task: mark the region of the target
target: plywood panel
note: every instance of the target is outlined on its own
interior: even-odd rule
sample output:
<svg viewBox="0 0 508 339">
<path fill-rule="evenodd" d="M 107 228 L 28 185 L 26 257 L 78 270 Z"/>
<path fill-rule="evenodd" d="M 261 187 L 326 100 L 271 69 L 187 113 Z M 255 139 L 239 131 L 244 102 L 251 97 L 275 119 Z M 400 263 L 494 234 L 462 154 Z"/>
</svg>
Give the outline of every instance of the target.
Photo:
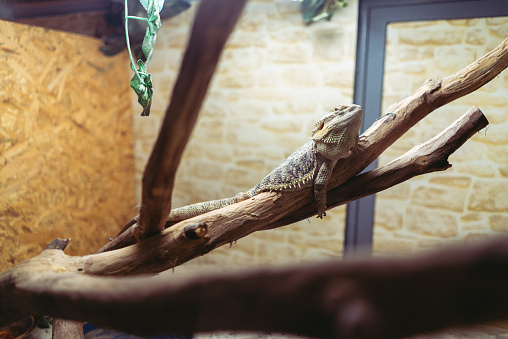
<svg viewBox="0 0 508 339">
<path fill-rule="evenodd" d="M 72 238 L 68 254 L 84 254 L 92 252 L 106 242 L 133 213 L 134 195 L 132 137 L 128 61 L 126 53 L 111 58 L 103 56 L 97 49 L 102 43 L 96 39 L 8 22 L 0 21 L 0 241 L 0 271 L 37 254 L 55 237 Z"/>
</svg>

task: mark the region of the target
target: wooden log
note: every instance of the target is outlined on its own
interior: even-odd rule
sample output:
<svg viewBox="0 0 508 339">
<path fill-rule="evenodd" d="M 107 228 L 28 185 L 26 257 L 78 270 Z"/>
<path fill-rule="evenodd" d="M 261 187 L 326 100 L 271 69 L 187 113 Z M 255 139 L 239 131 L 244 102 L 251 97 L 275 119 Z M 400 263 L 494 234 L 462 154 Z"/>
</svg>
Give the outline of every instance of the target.
<svg viewBox="0 0 508 339">
<path fill-rule="evenodd" d="M 69 265 L 70 261 L 60 250 L 48 250 L 0 275 L 0 325 L 30 314 L 42 314 L 82 321 L 86 320 L 98 325 L 140 335 L 178 334 L 224 330 L 270 332 L 281 332 L 321 338 L 394 338 L 432 331 L 449 327 L 508 318 L 508 240 L 507 237 L 467 247 L 449 249 L 427 255 L 392 259 L 336 261 L 310 265 L 258 269 L 222 274 L 204 275 L 188 279 L 178 279 L 168 274 L 155 277 L 97 277 L 78 273 L 79 267 Z"/>
<path fill-rule="evenodd" d="M 210 251 L 215 248 L 239 239 L 253 232 L 285 225 L 314 215 L 316 210 L 310 189 L 308 203 L 299 210 L 291 214 L 285 214 L 286 209 L 291 209 L 293 204 L 298 203 L 295 199 L 296 194 L 288 193 L 262 193 L 248 200 L 186 220 L 168 228 L 160 234 L 135 245 L 109 252 L 88 256 L 86 269 L 86 273 L 104 275 L 116 275 L 129 273 L 156 272 L 174 267 Z M 329 192 L 330 204 L 337 205 L 383 190 L 417 175 L 449 168 L 448 157 L 470 137 L 489 123 L 478 107 L 473 107 L 436 137 L 414 148 L 395 160 L 379 168 L 356 177 Z M 207 226 L 197 237 L 189 238 L 184 230 L 197 225 Z M 284 217 L 280 218 L 281 213 Z"/>
</svg>

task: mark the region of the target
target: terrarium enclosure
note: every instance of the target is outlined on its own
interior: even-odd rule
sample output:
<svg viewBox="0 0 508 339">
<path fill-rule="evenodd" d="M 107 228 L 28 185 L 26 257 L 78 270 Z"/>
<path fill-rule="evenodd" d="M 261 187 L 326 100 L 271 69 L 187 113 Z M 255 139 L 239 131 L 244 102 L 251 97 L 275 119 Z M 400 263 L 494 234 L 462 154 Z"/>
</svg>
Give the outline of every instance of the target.
<svg viewBox="0 0 508 339">
<path fill-rule="evenodd" d="M 67 14 L 51 17 L 51 28 L 40 18 L 0 22 L 0 232 L 2 243 L 0 250 L 0 272 L 39 254 L 50 241 L 56 238 L 72 238 L 65 254 L 90 255 L 110 240 L 139 210 L 141 203 L 142 177 L 156 139 L 175 84 L 199 2 L 192 2 L 190 8 L 162 22 L 148 70 L 152 77 L 154 92 L 150 116 L 140 116 L 141 109 L 128 83 L 133 75 L 125 49 L 112 57 L 99 51 L 103 43 L 83 20 Z M 353 103 L 357 55 L 358 1 L 352 0 L 329 19 L 309 24 L 303 23 L 301 3 L 288 0 L 250 0 L 246 5 L 224 48 L 190 140 L 186 147 L 177 172 L 172 201 L 174 207 L 231 196 L 249 189 L 307 140 L 314 121 L 336 105 Z M 503 71 L 482 88 L 432 113 L 404 135 L 379 158 L 379 165 L 385 164 L 417 145 L 434 137 L 474 105 L 479 107 L 489 120 L 491 126 L 473 136 L 450 159 L 451 169 L 416 177 L 376 195 L 372 249 L 374 256 L 405 255 L 506 236 L 508 232 L 508 72 Z M 388 25 L 382 94 L 383 109 L 376 116 L 389 112 L 393 104 L 409 96 L 425 83 L 452 75 L 494 49 L 508 37 L 508 17 L 478 18 L 396 23 Z M 227 246 L 222 246 L 177 268 L 174 273 L 204 270 L 222 271 L 227 268 L 297 264 L 341 258 L 344 250 L 346 207 L 341 205 L 328 211 L 324 219 L 309 218 L 288 226 L 254 233 Z M 504 322 L 478 330 L 498 334 L 507 331 Z M 95 26 L 104 12 L 83 13 Z M 74 25 L 72 33 L 63 31 L 75 21 L 84 26 L 81 30 Z"/>
</svg>

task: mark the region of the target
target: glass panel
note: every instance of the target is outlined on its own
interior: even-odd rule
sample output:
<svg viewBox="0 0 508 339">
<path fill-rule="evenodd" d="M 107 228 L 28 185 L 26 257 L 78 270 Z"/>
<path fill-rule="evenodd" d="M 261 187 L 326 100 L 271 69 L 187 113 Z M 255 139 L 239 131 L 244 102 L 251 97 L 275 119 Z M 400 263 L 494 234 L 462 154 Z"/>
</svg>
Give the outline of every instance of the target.
<svg viewBox="0 0 508 339">
<path fill-rule="evenodd" d="M 418 144 L 427 141 L 443 130 L 473 105 L 478 106 L 490 120 L 490 126 L 466 142 L 449 160 L 453 167 L 443 172 L 437 172 L 414 178 L 378 194 L 376 201 L 373 251 L 376 255 L 409 253 L 456 243 L 467 243 L 508 232 L 508 113 L 508 72 L 505 71 L 481 89 L 434 112 L 409 131 L 380 157 L 380 164 L 384 164 L 394 159 Z M 387 30 L 387 42 L 383 98 L 383 113 L 392 104 L 408 96 L 427 80 L 442 78 L 455 73 L 496 47 L 508 36 L 508 17 L 459 20 L 447 20 L 389 24 Z"/>
</svg>

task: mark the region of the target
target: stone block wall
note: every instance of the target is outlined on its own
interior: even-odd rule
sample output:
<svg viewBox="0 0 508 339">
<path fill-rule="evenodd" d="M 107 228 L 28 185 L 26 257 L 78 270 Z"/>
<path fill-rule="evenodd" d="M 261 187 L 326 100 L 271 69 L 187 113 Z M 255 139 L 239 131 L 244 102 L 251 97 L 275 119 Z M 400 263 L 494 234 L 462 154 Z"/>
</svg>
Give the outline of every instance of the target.
<svg viewBox="0 0 508 339">
<path fill-rule="evenodd" d="M 173 203 L 175 207 L 197 202 L 233 196 L 238 192 L 248 190 L 308 139 L 313 123 L 318 117 L 338 104 L 347 104 L 352 102 L 356 39 L 357 2 L 350 0 L 350 6 L 336 13 L 331 22 L 323 21 L 310 26 L 303 25 L 300 3 L 287 0 L 251 0 L 247 4 L 243 14 L 225 48 L 192 137 L 187 147 L 177 174 Z M 220 248 L 190 263 L 251 266 L 258 264 L 272 264 L 315 260 L 339 256 L 342 252 L 344 213 L 344 206 L 329 212 L 325 220 L 310 219 L 281 229 L 256 233 L 240 240 L 230 248 Z M 148 158 L 160 124 L 160 119 L 167 106 L 171 89 L 175 81 L 195 10 L 192 9 L 162 23 L 148 71 L 152 73 L 155 93 L 152 114 L 149 118 L 139 116 L 140 111 L 138 103 L 133 98 L 136 165 L 136 181 L 140 182 L 145 164 Z M 139 198 L 141 186 L 137 186 Z"/>
<path fill-rule="evenodd" d="M 381 156 L 380 163 L 387 163 L 419 143 L 427 141 L 445 128 L 466 111 L 472 105 L 478 106 L 488 118 L 490 126 L 465 143 L 449 160 L 453 168 L 412 179 L 377 195 L 375 221 L 374 252 L 380 254 L 397 254 L 436 248 L 451 244 L 460 244 L 508 233 L 508 138 L 506 132 L 508 128 L 508 72 L 504 71 L 487 85 L 473 93 L 441 108 L 434 112 L 408 132 Z M 383 112 L 387 111 L 388 106 L 408 96 L 428 79 L 443 78 L 458 71 L 493 49 L 508 36 L 508 17 L 465 20 L 435 21 L 389 24 L 388 32 L 383 99 Z"/>
</svg>

